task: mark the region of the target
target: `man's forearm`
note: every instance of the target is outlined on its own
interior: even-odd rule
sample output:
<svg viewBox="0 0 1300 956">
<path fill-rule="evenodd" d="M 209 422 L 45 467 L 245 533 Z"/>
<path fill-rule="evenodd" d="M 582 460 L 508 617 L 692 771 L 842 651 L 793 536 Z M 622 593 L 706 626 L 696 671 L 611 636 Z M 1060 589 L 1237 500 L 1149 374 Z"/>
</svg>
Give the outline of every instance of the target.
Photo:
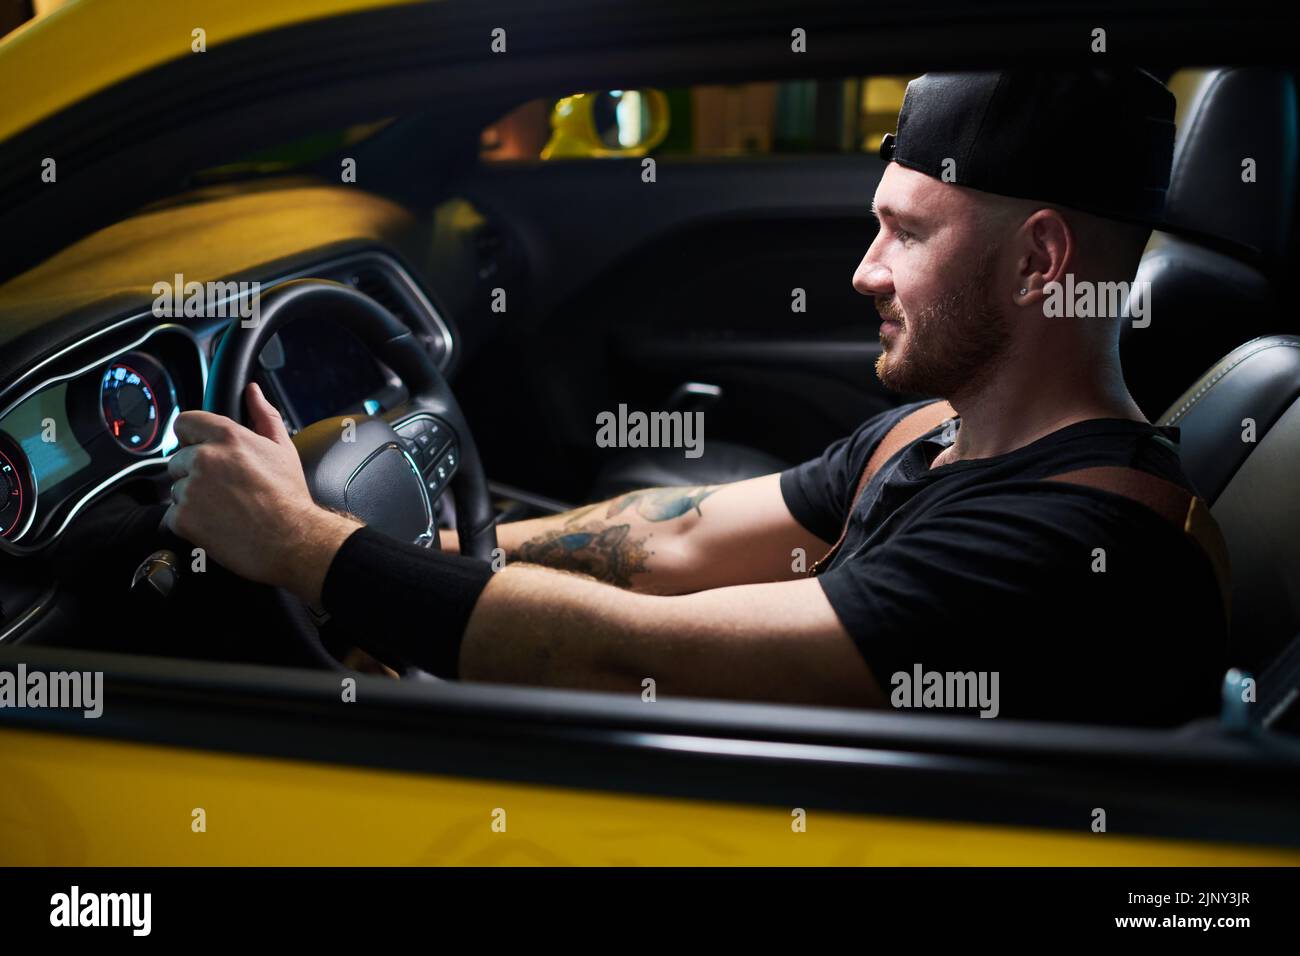
<svg viewBox="0 0 1300 956">
<path fill-rule="evenodd" d="M 492 576 L 470 617 L 459 652 L 459 677 L 464 680 L 581 688 L 642 694 L 651 679 L 657 695 L 668 697 L 694 696 L 880 707 L 884 695 L 814 579 L 736 586 L 677 596 L 628 593 L 594 581 L 537 567 L 519 566 Z"/>
<path fill-rule="evenodd" d="M 521 563 L 494 573 L 486 563 L 393 540 L 369 528 L 338 525 L 336 517 L 320 509 L 311 524 L 334 555 L 323 580 L 305 579 L 297 584 L 298 595 L 308 600 L 319 593 L 324 610 L 359 637 L 361 647 L 383 662 L 413 664 L 441 677 L 641 692 L 648 677 L 666 694 L 867 705 L 880 701 L 879 689 L 816 579 L 730 586 L 673 596 L 634 593 L 579 575 Z M 389 591 L 403 597 L 395 601 L 375 597 Z"/>
<path fill-rule="evenodd" d="M 703 518 L 706 499 L 718 489 L 715 485 L 647 489 L 630 493 L 556 515 L 497 525 L 498 543 L 508 560 L 578 572 L 625 589 L 662 594 L 692 590 L 692 572 L 682 538 Z M 443 549 L 459 550 L 455 532 L 443 532 Z"/>
</svg>

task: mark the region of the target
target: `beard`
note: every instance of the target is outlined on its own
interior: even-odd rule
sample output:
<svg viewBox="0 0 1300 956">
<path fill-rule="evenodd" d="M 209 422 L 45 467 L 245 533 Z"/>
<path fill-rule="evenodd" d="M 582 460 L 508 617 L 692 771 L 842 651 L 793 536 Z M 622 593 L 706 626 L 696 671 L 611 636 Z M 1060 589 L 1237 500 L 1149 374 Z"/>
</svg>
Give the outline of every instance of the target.
<svg viewBox="0 0 1300 956">
<path fill-rule="evenodd" d="M 921 308 L 915 316 L 905 320 L 893 297 L 875 300 L 881 318 L 905 323 L 885 346 L 875 365 L 880 381 L 890 390 L 950 399 L 962 392 L 976 389 L 993 374 L 1007 348 L 1010 337 L 1006 322 L 993 302 L 994 253 L 985 252 L 967 283 Z"/>
</svg>

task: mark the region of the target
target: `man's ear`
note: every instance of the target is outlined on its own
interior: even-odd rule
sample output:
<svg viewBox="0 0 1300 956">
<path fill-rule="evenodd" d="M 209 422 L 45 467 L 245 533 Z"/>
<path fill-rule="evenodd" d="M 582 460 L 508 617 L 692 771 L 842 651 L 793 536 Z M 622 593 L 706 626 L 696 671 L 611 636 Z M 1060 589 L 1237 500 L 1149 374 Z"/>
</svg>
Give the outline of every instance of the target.
<svg viewBox="0 0 1300 956">
<path fill-rule="evenodd" d="M 1041 301 L 1045 294 L 1044 287 L 1051 283 L 1064 283 L 1066 274 L 1073 268 L 1076 251 L 1076 240 L 1072 229 L 1060 212 L 1050 208 L 1044 208 L 1036 211 L 1025 220 L 1016 236 L 1018 252 L 1017 273 L 1018 287 L 1012 291 L 1013 300 L 1018 306 L 1031 305 Z"/>
</svg>

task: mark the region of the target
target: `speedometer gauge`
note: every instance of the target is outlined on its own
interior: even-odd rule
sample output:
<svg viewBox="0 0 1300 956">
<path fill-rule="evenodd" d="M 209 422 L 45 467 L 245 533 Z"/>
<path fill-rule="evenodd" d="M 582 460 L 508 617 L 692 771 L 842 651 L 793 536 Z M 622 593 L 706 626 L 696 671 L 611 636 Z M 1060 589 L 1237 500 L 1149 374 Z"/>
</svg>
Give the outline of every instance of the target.
<svg viewBox="0 0 1300 956">
<path fill-rule="evenodd" d="M 32 488 L 25 458 L 17 445 L 0 437 L 0 537 L 8 537 L 21 530 L 28 521 L 34 504 L 34 489 Z"/>
<path fill-rule="evenodd" d="M 100 402 L 105 426 L 115 441 L 127 451 L 146 452 L 157 446 L 167 417 L 174 407 L 174 393 L 170 379 L 159 365 L 147 356 L 129 353 L 110 364 L 101 379 Z"/>
</svg>

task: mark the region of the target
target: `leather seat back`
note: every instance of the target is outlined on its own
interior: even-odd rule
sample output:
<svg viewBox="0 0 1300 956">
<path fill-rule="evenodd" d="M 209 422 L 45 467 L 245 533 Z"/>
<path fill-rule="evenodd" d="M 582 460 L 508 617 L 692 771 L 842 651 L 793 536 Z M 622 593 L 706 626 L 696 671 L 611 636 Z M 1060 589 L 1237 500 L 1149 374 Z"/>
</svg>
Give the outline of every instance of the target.
<svg viewBox="0 0 1300 956">
<path fill-rule="evenodd" d="M 1300 630 L 1300 335 L 1275 335 L 1257 338 L 1234 349 L 1205 372 L 1159 420 L 1158 424 L 1179 426 L 1184 469 L 1197 491 L 1208 502 L 1228 544 L 1232 578 L 1230 663 L 1260 673 Z"/>
<path fill-rule="evenodd" d="M 1288 250 L 1295 216 L 1297 150 L 1297 98 L 1294 78 L 1288 72 L 1266 69 L 1211 69 L 1202 75 L 1181 112 L 1166 202 L 1165 228 L 1154 233 L 1135 279 L 1149 284 L 1150 325 L 1137 328 L 1126 322 L 1121 337 L 1121 354 L 1131 393 L 1149 418 L 1168 406 L 1191 378 L 1237 344 L 1253 336 L 1284 331 L 1275 282 Z M 1245 160 L 1253 161 L 1252 176 L 1243 176 Z"/>
</svg>

